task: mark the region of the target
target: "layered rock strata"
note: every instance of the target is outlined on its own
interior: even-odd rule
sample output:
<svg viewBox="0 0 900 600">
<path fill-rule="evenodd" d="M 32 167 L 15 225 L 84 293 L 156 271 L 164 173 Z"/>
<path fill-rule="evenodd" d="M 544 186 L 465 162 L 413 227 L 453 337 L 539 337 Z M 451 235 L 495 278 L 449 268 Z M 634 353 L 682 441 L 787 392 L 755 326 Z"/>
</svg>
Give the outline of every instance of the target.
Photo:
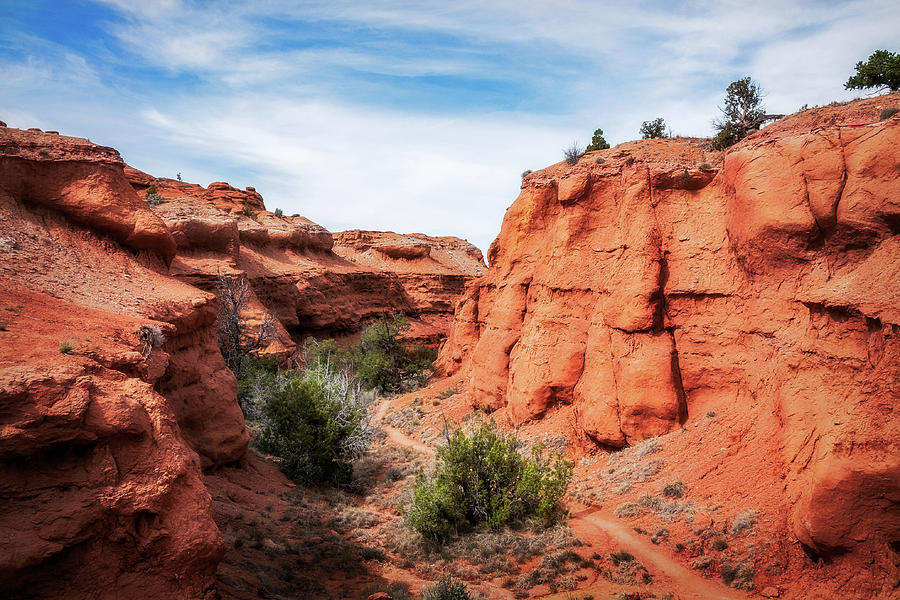
<svg viewBox="0 0 900 600">
<path fill-rule="evenodd" d="M 177 245 L 163 221 L 137 196 L 124 175 L 124 165 L 116 152 L 80 139 L 0 127 L 0 211 L 5 227 L 0 239 L 0 541 L 0 590 L 5 594 L 25 593 L 29 597 L 214 597 L 214 572 L 222 551 L 222 538 L 210 514 L 210 499 L 201 479 L 201 466 L 234 461 L 244 454 L 249 438 L 236 400 L 234 378 L 225 366 L 215 342 L 215 297 L 165 275 Z"/>
<path fill-rule="evenodd" d="M 208 188 L 164 178 L 156 179 L 129 167 L 127 174 L 134 188 L 142 193 L 153 184 L 164 202 L 151 207 L 170 229 L 178 250 L 170 268 L 173 275 L 200 288 L 214 292 L 218 275 L 246 275 L 253 291 L 246 317 L 251 324 L 261 321 L 268 312 L 280 323 L 279 339 L 272 349 L 273 353 L 293 350 L 294 342 L 308 335 L 347 335 L 358 331 L 367 323 L 386 313 L 404 312 L 412 319 L 411 339 L 434 344 L 446 337 L 454 306 L 466 282 L 485 270 L 482 253 L 466 241 L 450 237 L 437 238 L 419 234 L 401 235 L 389 232 L 351 231 L 334 234 L 299 215 L 288 216 L 266 211 L 256 190 L 239 190 L 223 183 L 211 184 Z"/>
<path fill-rule="evenodd" d="M 900 541 L 900 420 L 897 415 L 900 377 L 900 116 L 880 119 L 882 108 L 900 106 L 900 96 L 894 94 L 844 105 L 809 110 L 776 122 L 720 155 L 697 139 L 644 140 L 585 155 L 574 167 L 561 163 L 527 176 L 489 252 L 490 270 L 468 285 L 439 364 L 446 374 L 463 373 L 474 404 L 501 411 L 516 424 L 543 419 L 557 411 L 573 411 L 580 433 L 600 445 L 615 448 L 677 429 L 715 405 L 742 412 L 751 428 L 776 416 L 785 502 L 794 534 L 813 552 L 831 554 L 863 545 Z M 753 449 L 734 444 L 752 462 Z"/>
</svg>

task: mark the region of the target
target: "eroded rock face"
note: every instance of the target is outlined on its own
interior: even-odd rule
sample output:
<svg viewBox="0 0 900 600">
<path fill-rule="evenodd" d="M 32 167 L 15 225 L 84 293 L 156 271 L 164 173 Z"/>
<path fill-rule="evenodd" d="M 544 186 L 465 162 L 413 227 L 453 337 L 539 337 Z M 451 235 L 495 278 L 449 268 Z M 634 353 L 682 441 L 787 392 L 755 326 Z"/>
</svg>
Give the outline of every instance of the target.
<svg viewBox="0 0 900 600">
<path fill-rule="evenodd" d="M 679 428 L 710 403 L 733 405 L 753 423 L 776 414 L 783 446 L 784 505 L 798 539 L 819 553 L 842 551 L 863 543 L 882 543 L 900 540 L 900 477 L 898 471 L 900 347 L 900 117 L 879 121 L 881 108 L 900 105 L 900 95 L 894 94 L 841 106 L 811 110 L 775 123 L 722 155 L 704 150 L 699 139 L 645 140 L 590 154 L 573 167 L 559 164 L 527 176 L 489 253 L 491 267 L 484 277 L 469 283 L 439 361 L 445 373 L 466 372 L 473 403 L 503 411 L 515 424 L 543 418 L 553 411 L 574 411 L 582 433 L 600 445 L 616 447 Z"/>
<path fill-rule="evenodd" d="M 385 313 L 405 312 L 412 320 L 411 340 L 434 343 L 446 338 L 453 310 L 466 282 L 486 269 L 480 251 L 466 241 L 450 237 L 432 237 L 419 234 L 400 235 L 389 232 L 351 231 L 334 234 L 301 216 L 278 216 L 264 209 L 261 197 L 253 190 L 244 192 L 223 184 L 211 184 L 208 188 L 164 178 L 157 179 L 129 167 L 125 172 L 137 192 L 142 193 L 152 184 L 166 201 L 151 208 L 167 225 L 177 245 L 177 255 L 171 265 L 171 274 L 204 290 L 214 292 L 218 275 L 246 275 L 253 290 L 245 316 L 251 325 L 261 322 L 270 313 L 279 322 L 278 340 L 267 350 L 277 354 L 289 354 L 295 347 L 294 341 L 309 335 L 350 335 Z M 229 187 L 225 197 L 221 185 Z"/>
<path fill-rule="evenodd" d="M 167 276 L 167 265 L 174 255 L 175 242 L 165 225 L 136 194 L 124 176 L 122 162 L 114 151 L 73 138 L 0 128 L 0 214 L 5 225 L 0 240 L 0 440 L 0 590 L 40 597 L 118 598 L 123 596 L 204 598 L 214 596 L 214 571 L 223 551 L 222 538 L 211 517 L 209 495 L 201 482 L 201 466 L 236 460 L 246 452 L 248 437 L 235 396 L 234 380 L 219 354 L 214 337 L 215 297 Z M 155 348 L 144 345 L 140 333 L 144 327 L 159 328 L 166 340 Z"/>
</svg>

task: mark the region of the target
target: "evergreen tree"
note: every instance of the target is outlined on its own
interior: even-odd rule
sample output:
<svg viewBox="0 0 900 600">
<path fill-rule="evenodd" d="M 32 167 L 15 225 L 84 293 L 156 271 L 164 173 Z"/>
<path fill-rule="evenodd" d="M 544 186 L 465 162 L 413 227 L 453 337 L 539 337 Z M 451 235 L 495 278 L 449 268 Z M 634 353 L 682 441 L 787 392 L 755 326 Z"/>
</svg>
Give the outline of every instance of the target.
<svg viewBox="0 0 900 600">
<path fill-rule="evenodd" d="M 856 64 L 856 74 L 850 77 L 845 84 L 845 89 L 886 88 L 892 92 L 900 90 L 900 53 L 893 53 L 886 50 L 878 50 L 871 55 L 865 63 L 861 61 Z"/>
</svg>

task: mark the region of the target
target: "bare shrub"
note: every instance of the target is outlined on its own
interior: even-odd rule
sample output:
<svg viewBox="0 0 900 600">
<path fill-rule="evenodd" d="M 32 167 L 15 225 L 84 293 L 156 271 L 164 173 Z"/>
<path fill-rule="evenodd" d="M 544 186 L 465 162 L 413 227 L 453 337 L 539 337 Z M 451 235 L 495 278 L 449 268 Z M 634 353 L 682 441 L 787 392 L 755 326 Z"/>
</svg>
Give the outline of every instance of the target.
<svg viewBox="0 0 900 600">
<path fill-rule="evenodd" d="M 586 152 L 585 148 L 580 146 L 577 141 L 573 141 L 571 145 L 563 150 L 565 161 L 568 165 L 573 166 L 578 163 L 579 160 Z"/>
<path fill-rule="evenodd" d="M 165 342 L 165 337 L 160 327 L 153 325 L 142 325 L 139 331 L 139 338 L 142 344 L 142 356 L 145 360 L 150 356 L 152 349 L 161 347 Z"/>
<path fill-rule="evenodd" d="M 680 479 L 679 481 L 671 482 L 664 486 L 662 492 L 663 496 L 668 497 L 680 498 L 686 493 L 687 487 Z"/>
<path fill-rule="evenodd" d="M 242 379 L 244 369 L 243 362 L 251 353 L 266 345 L 276 337 L 277 331 L 274 319 L 270 314 L 266 315 L 262 323 L 254 331 L 250 331 L 241 314 L 249 299 L 250 287 L 244 275 L 230 276 L 219 274 L 217 288 L 219 300 L 218 333 L 218 344 L 226 364 L 238 379 Z"/>
<path fill-rule="evenodd" d="M 641 506 L 655 510 L 661 510 L 665 503 L 665 502 L 661 497 L 653 495 L 645 494 L 640 496 L 638 502 Z"/>
</svg>

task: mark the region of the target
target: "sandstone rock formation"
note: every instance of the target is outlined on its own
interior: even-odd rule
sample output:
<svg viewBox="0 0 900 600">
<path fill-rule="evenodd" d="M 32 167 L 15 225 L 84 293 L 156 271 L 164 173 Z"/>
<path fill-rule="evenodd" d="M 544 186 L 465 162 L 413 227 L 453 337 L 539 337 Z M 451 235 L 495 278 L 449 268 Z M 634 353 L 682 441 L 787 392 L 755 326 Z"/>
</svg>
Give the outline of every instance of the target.
<svg viewBox="0 0 900 600">
<path fill-rule="evenodd" d="M 776 483 L 752 479 L 769 466 L 756 465 L 760 452 L 748 440 L 764 438 L 779 446 L 773 471 L 785 482 L 772 491 L 796 536 L 814 553 L 830 555 L 859 547 L 884 548 L 900 539 L 900 421 L 897 414 L 900 379 L 900 117 L 879 120 L 882 108 L 900 105 L 900 95 L 894 94 L 844 105 L 814 109 L 783 119 L 720 155 L 694 139 L 643 140 L 586 155 L 574 167 L 561 163 L 527 176 L 489 252 L 490 270 L 469 284 L 439 361 L 444 373 L 465 375 L 472 403 L 500 411 L 516 425 L 545 418 L 557 412 L 571 411 L 581 433 L 602 446 L 617 447 L 676 429 L 717 405 L 738 412 L 746 424 L 745 436 L 731 442 L 744 459 L 744 476 L 762 486 Z"/>
<path fill-rule="evenodd" d="M 5 226 L 0 239 L 0 594 L 42 597 L 121 598 L 215 598 L 215 570 L 223 552 L 223 539 L 210 514 L 210 499 L 200 471 L 236 461 L 245 454 L 249 438 L 237 400 L 234 380 L 217 347 L 215 285 L 218 275 L 246 275 L 255 290 L 247 316 L 251 323 L 272 312 L 284 326 L 271 352 L 291 350 L 291 334 L 352 331 L 383 312 L 404 310 L 418 319 L 421 337 L 435 340 L 445 334 L 454 301 L 467 279 L 484 269 L 480 251 L 458 239 L 360 232 L 346 234 L 347 246 L 335 254 L 332 233 L 300 216 L 280 218 L 266 211 L 260 194 L 216 182 L 207 188 L 179 181 L 157 179 L 125 166 L 117 152 L 82 139 L 2 127 L 0 131 L 0 212 Z M 164 203 L 150 207 L 142 193 L 154 184 Z M 368 256 L 373 247 L 383 259 Z"/>
<path fill-rule="evenodd" d="M 0 209 L 5 227 L 0 239 L 0 469 L 0 590 L 4 594 L 22 590 L 40 597 L 211 597 L 214 593 L 214 572 L 222 550 L 222 538 L 210 515 L 210 498 L 200 478 L 201 466 L 233 461 L 244 454 L 249 439 L 236 401 L 233 375 L 226 368 L 215 343 L 215 297 L 165 275 L 177 245 L 165 225 L 132 190 L 117 152 L 76 138 L 5 128 L 0 129 Z M 157 327 L 164 337 L 162 344 L 145 344 L 141 329 Z"/>
<path fill-rule="evenodd" d="M 386 232 L 351 231 L 335 234 L 299 215 L 278 217 L 265 210 L 261 196 L 253 190 L 242 191 L 219 182 L 208 188 L 164 178 L 157 179 L 131 168 L 125 170 L 135 190 L 142 193 L 153 184 L 166 202 L 150 208 L 167 224 L 177 245 L 177 255 L 171 265 L 171 274 L 204 290 L 214 291 L 218 274 L 247 276 L 254 294 L 246 315 L 250 324 L 261 321 L 267 312 L 275 316 L 281 327 L 273 352 L 286 352 L 294 347 L 293 341 L 308 335 L 349 335 L 384 313 L 404 312 L 413 319 L 412 339 L 435 344 L 446 336 L 456 300 L 462 292 L 465 282 L 482 273 L 485 267 L 480 251 L 469 243 L 452 237 L 436 238 L 419 234 L 402 235 Z"/>
<path fill-rule="evenodd" d="M 350 230 L 334 234 L 334 253 L 359 267 L 369 269 L 390 279 L 394 288 L 403 291 L 400 295 L 407 306 L 401 310 L 416 317 L 409 337 L 425 343 L 437 343 L 443 340 L 449 331 L 456 302 L 462 294 L 466 283 L 486 270 L 481 251 L 471 244 L 456 237 L 435 237 L 418 234 L 401 235 L 389 232 Z"/>
</svg>

